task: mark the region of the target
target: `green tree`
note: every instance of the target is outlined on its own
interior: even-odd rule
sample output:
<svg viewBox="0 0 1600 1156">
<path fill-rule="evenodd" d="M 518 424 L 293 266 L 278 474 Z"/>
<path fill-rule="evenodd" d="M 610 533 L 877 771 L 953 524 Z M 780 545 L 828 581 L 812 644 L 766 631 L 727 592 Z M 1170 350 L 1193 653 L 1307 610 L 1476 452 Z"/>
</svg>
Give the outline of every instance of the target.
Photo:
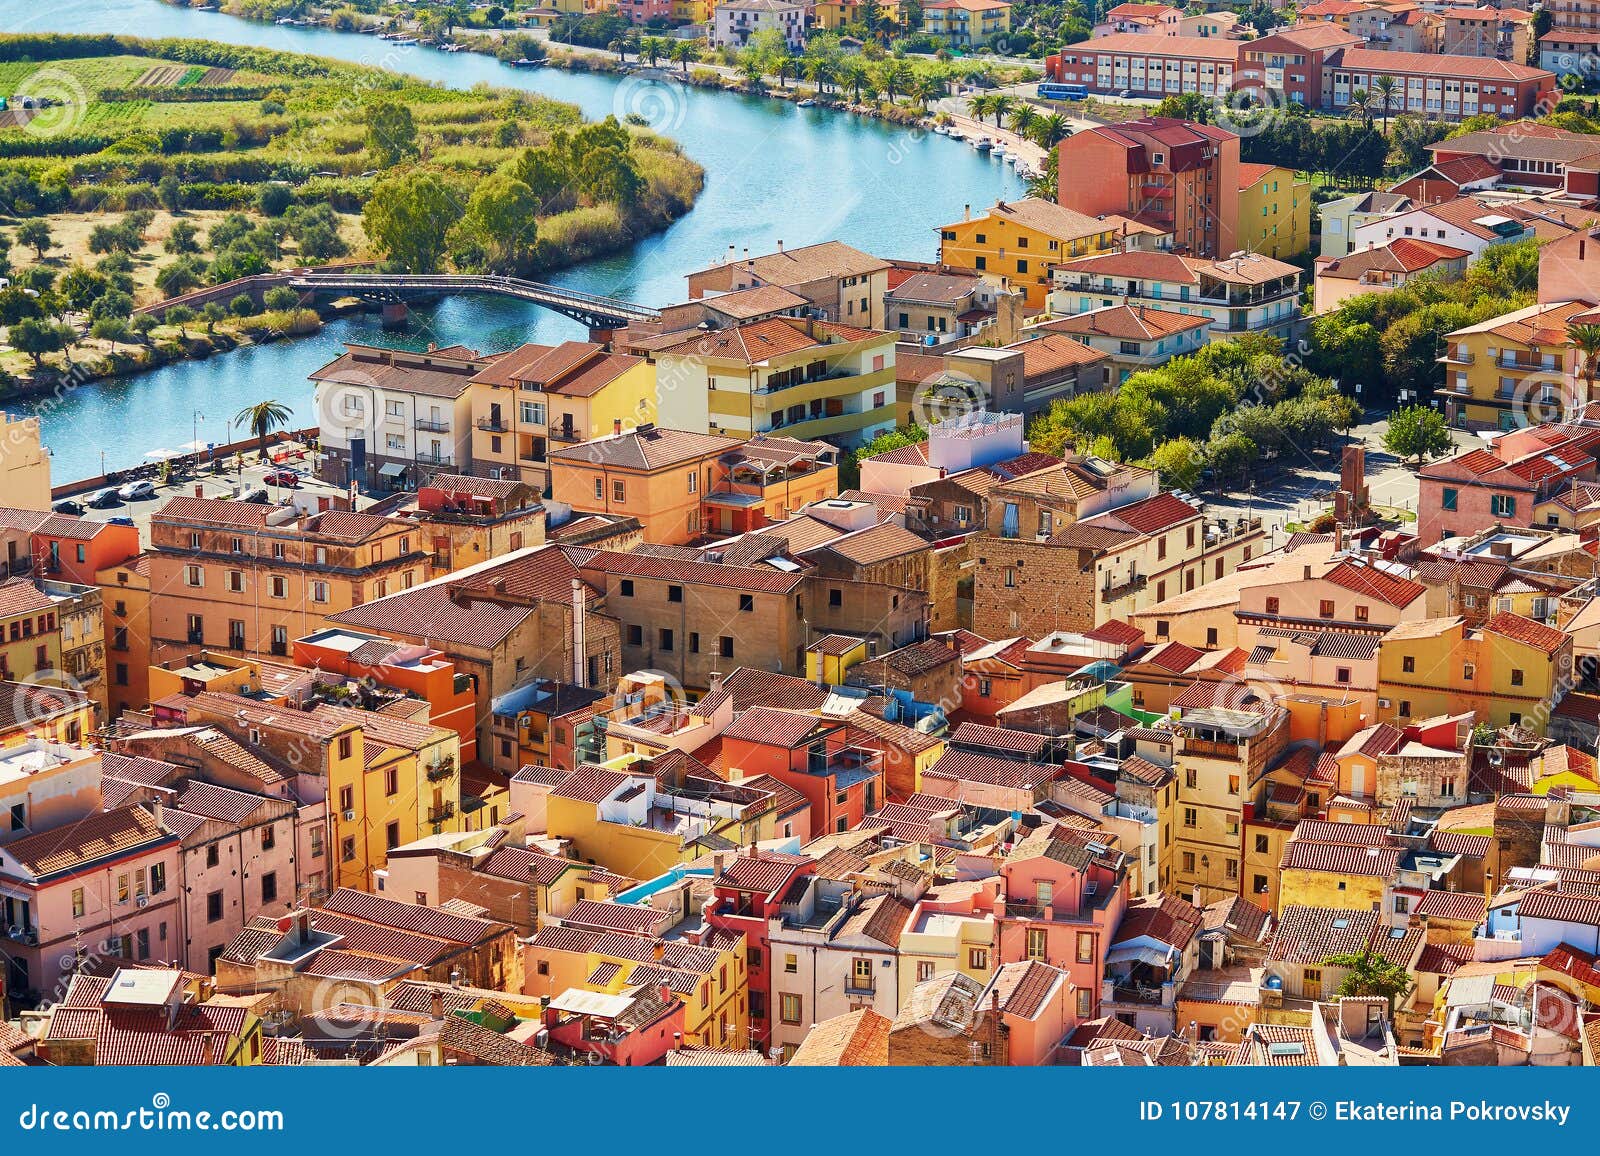
<svg viewBox="0 0 1600 1156">
<path fill-rule="evenodd" d="M 198 257 L 190 255 L 176 260 L 160 269 L 155 276 L 155 285 L 165 297 L 178 297 L 203 285 L 206 279 L 206 267 Z"/>
<path fill-rule="evenodd" d="M 34 318 L 42 316 L 43 310 L 37 299 L 17 286 L 0 289 L 0 326 L 10 326 L 26 318 Z"/>
<path fill-rule="evenodd" d="M 201 311 L 200 315 L 205 322 L 207 334 L 214 335 L 216 325 L 227 317 L 227 311 L 220 302 L 213 301 L 206 304 Z"/>
<path fill-rule="evenodd" d="M 430 172 L 399 173 L 379 180 L 363 210 L 363 227 L 371 243 L 402 271 L 417 273 L 439 272 L 445 250 L 449 225 L 460 215 L 457 199 L 441 179 Z"/>
<path fill-rule="evenodd" d="M 129 294 L 119 289 L 109 289 L 101 295 L 90 305 L 89 313 L 92 320 L 99 320 L 107 318 L 118 318 L 125 319 L 132 315 L 133 301 Z"/>
<path fill-rule="evenodd" d="M 469 201 L 463 224 L 487 255 L 490 268 L 497 271 L 514 270 L 531 254 L 537 235 L 537 219 L 541 203 L 528 185 L 505 173 L 494 173 L 479 183 Z"/>
<path fill-rule="evenodd" d="M 264 216 L 272 218 L 282 217 L 294 202 L 294 192 L 288 185 L 275 183 L 263 184 L 257 195 L 257 208 Z"/>
<path fill-rule="evenodd" d="M 274 400 L 264 400 L 242 410 L 233 418 L 232 426 L 245 429 L 258 439 L 259 454 L 264 462 L 267 458 L 267 440 L 275 430 L 287 427 L 293 411 L 287 406 Z"/>
<path fill-rule="evenodd" d="M 1241 479 L 1248 475 L 1250 469 L 1259 456 L 1258 446 L 1250 437 L 1238 430 L 1211 437 L 1206 446 L 1206 459 L 1219 484 L 1225 479 Z"/>
<path fill-rule="evenodd" d="M 1031 135 L 1040 118 L 1038 113 L 1030 104 L 1022 103 L 1011 113 L 1010 122 L 1010 130 L 1025 139 L 1032 139 Z"/>
<path fill-rule="evenodd" d="M 17 228 L 15 236 L 18 243 L 34 249 L 38 260 L 43 260 L 47 251 L 53 246 L 53 238 L 48 222 L 35 218 L 23 221 Z"/>
<path fill-rule="evenodd" d="M 1411 990 L 1414 981 L 1409 971 L 1401 964 L 1389 961 L 1369 950 L 1357 953 L 1331 955 L 1324 960 L 1324 967 L 1347 969 L 1337 989 L 1337 994 L 1350 997 L 1373 996 L 1385 998 L 1392 1014 L 1397 1000 Z"/>
<path fill-rule="evenodd" d="M 1397 97 L 1402 91 L 1400 84 L 1393 76 L 1379 75 L 1373 83 L 1373 92 L 1381 108 L 1384 135 L 1388 133 L 1389 118 Z"/>
<path fill-rule="evenodd" d="M 157 183 L 156 189 L 157 199 L 164 209 L 172 213 L 179 213 L 183 207 L 183 197 L 181 180 L 178 176 L 169 173 L 163 176 Z"/>
<path fill-rule="evenodd" d="M 1445 453 L 1452 447 L 1453 442 L 1444 417 L 1437 411 L 1429 407 L 1414 405 L 1395 411 L 1390 417 L 1388 427 L 1383 436 L 1383 446 L 1402 460 L 1414 458 L 1419 469 L 1428 457 Z"/>
<path fill-rule="evenodd" d="M 1588 323 L 1569 326 L 1569 337 L 1573 345 L 1581 355 L 1582 363 L 1580 371 L 1587 388 L 1584 401 L 1595 400 L 1594 395 L 1596 377 L 1600 367 L 1596 360 L 1600 357 L 1600 325 Z"/>
<path fill-rule="evenodd" d="M 1157 471 L 1163 485 L 1173 489 L 1192 490 L 1198 486 L 1205 459 L 1201 445 L 1187 437 L 1180 437 L 1162 443 L 1155 448 L 1146 464 Z"/>
<path fill-rule="evenodd" d="M 184 305 L 175 305 L 166 309 L 163 314 L 163 321 L 167 324 L 177 327 L 180 338 L 187 340 L 186 325 L 191 323 L 197 318 L 196 310 Z"/>
<path fill-rule="evenodd" d="M 177 255 L 199 253 L 201 248 L 198 238 L 199 230 L 195 224 L 186 220 L 178 220 L 173 223 L 163 243 L 164 252 Z"/>
<path fill-rule="evenodd" d="M 36 372 L 43 368 L 43 357 L 48 354 L 65 350 L 77 336 L 70 326 L 37 318 L 24 318 L 9 328 L 7 336 L 9 344 L 18 351 L 31 357 Z"/>
<path fill-rule="evenodd" d="M 406 159 L 419 156 L 416 126 L 409 107 L 397 101 L 386 100 L 376 102 L 368 107 L 366 115 L 366 147 L 378 163 L 378 167 L 391 167 Z"/>
<path fill-rule="evenodd" d="M 114 354 L 117 343 L 132 343 L 132 331 L 127 319 L 115 317 L 104 317 L 94 321 L 89 334 L 96 339 L 106 341 Z"/>
<path fill-rule="evenodd" d="M 679 64 L 682 72 L 687 76 L 689 64 L 698 61 L 701 46 L 701 42 L 697 40 L 679 39 L 672 42 L 670 50 L 670 54 L 673 61 Z"/>
<path fill-rule="evenodd" d="M 286 285 L 280 285 L 268 290 L 263 294 L 263 304 L 265 309 L 272 311 L 286 311 L 300 307 L 300 293 Z"/>
<path fill-rule="evenodd" d="M 996 126 L 1000 127 L 1004 119 L 1009 115 L 1016 104 L 1015 98 L 1002 94 L 996 94 L 993 98 L 991 104 L 991 112 L 995 119 Z"/>
<path fill-rule="evenodd" d="M 1043 148 L 1051 152 L 1055 151 L 1055 146 L 1072 134 L 1071 120 L 1061 113 L 1052 113 L 1037 118 L 1033 124 L 1030 139 Z"/>
<path fill-rule="evenodd" d="M 235 317 L 244 318 L 254 315 L 257 311 L 257 307 L 253 298 L 247 293 L 239 293 L 232 298 L 229 303 L 229 310 Z"/>
</svg>

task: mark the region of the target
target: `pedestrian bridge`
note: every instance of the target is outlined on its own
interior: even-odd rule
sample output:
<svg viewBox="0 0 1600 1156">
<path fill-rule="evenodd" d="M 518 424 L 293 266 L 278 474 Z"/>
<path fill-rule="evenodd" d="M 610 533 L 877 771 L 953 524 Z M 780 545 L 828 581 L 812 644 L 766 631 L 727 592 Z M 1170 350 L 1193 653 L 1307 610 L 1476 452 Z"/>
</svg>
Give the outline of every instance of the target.
<svg viewBox="0 0 1600 1156">
<path fill-rule="evenodd" d="M 286 284 L 302 293 L 317 296 L 353 297 L 384 305 L 384 323 L 403 322 L 408 302 L 463 293 L 495 294 L 531 302 L 571 318 L 593 330 L 604 331 L 620 329 L 632 323 L 659 321 L 659 310 L 621 300 L 588 294 L 538 282 L 507 276 L 460 274 L 393 274 L 310 270 L 292 272 Z"/>
</svg>

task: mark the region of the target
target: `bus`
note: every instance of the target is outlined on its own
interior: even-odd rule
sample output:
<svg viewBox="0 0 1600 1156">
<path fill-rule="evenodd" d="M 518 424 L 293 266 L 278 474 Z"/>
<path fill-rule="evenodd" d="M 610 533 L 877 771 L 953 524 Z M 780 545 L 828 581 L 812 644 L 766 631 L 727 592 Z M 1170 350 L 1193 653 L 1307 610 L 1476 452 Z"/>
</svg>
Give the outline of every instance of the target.
<svg viewBox="0 0 1600 1156">
<path fill-rule="evenodd" d="M 1051 82 L 1040 82 L 1037 86 L 1036 94 L 1040 99 L 1049 100 L 1085 100 L 1088 96 L 1088 90 L 1086 85 Z"/>
</svg>

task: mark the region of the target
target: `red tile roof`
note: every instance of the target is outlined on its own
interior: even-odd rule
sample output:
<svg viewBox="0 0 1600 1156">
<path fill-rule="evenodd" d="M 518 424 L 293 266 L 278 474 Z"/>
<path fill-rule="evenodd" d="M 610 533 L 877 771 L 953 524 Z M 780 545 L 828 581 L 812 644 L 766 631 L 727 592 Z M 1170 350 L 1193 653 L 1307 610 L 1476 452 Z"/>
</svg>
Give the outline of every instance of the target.
<svg viewBox="0 0 1600 1156">
<path fill-rule="evenodd" d="M 1339 586 L 1397 607 L 1404 607 L 1425 594 L 1426 588 L 1419 583 L 1376 567 L 1345 560 L 1325 575 L 1325 579 Z"/>
<path fill-rule="evenodd" d="M 1570 641 L 1570 636 L 1564 631 L 1509 612 L 1499 612 L 1488 619 L 1484 626 L 1485 630 L 1524 644 L 1548 654 L 1554 654 Z"/>
</svg>

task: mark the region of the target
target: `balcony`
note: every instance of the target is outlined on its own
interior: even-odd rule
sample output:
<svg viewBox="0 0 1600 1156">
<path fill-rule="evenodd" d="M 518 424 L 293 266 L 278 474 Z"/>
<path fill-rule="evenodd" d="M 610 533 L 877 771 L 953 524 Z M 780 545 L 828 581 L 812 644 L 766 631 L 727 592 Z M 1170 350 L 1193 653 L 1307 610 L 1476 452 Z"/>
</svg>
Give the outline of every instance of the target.
<svg viewBox="0 0 1600 1156">
<path fill-rule="evenodd" d="M 548 436 L 551 441 L 571 444 L 575 444 L 586 440 L 582 433 L 572 427 L 565 426 L 549 429 Z"/>
<path fill-rule="evenodd" d="M 1102 600 L 1109 602 L 1116 601 L 1131 594 L 1144 590 L 1148 585 L 1148 577 L 1141 575 L 1134 575 L 1119 583 L 1106 583 L 1102 590 Z"/>
<path fill-rule="evenodd" d="M 451 432 L 449 423 L 436 420 L 419 418 L 414 421 L 414 429 L 428 432 L 445 433 Z"/>
<path fill-rule="evenodd" d="M 1233 760 L 1239 758 L 1240 744 L 1233 742 L 1189 737 L 1184 740 L 1182 748 L 1184 754 L 1195 755 Z"/>
<path fill-rule="evenodd" d="M 447 758 L 428 766 L 425 771 L 425 778 L 429 783 L 445 781 L 455 775 L 455 762 L 453 758 Z"/>
<path fill-rule="evenodd" d="M 427 813 L 427 821 L 432 824 L 440 824 L 451 818 L 455 813 L 455 803 L 447 801 L 437 806 L 429 807 Z"/>
<path fill-rule="evenodd" d="M 9 926 L 0 924 L 0 938 L 25 945 L 36 945 L 38 941 L 38 929 L 24 926 Z"/>
<path fill-rule="evenodd" d="M 876 993 L 875 979 L 863 979 L 852 977 L 846 981 L 844 990 L 847 997 L 874 998 Z"/>
<path fill-rule="evenodd" d="M 478 419 L 473 423 L 478 430 L 487 432 L 500 433 L 509 432 L 509 427 L 503 417 L 487 417 Z"/>
</svg>

